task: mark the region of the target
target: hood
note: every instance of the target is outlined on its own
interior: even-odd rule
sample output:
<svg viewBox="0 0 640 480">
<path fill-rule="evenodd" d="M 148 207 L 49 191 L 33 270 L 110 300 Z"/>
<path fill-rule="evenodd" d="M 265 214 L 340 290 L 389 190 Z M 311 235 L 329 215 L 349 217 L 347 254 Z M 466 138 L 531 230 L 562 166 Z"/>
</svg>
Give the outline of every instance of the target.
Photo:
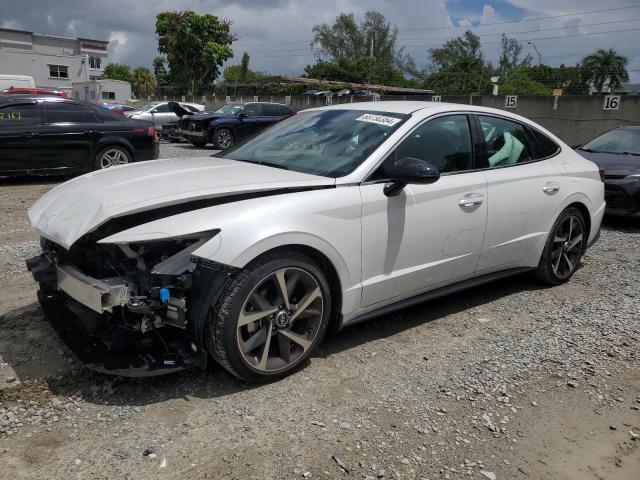
<svg viewBox="0 0 640 480">
<path fill-rule="evenodd" d="M 145 223 L 143 212 L 200 200 L 212 199 L 226 196 L 294 188 L 333 186 L 335 179 L 214 157 L 189 158 L 178 158 L 135 163 L 90 173 L 69 181 L 53 189 L 42 197 L 29 209 L 28 214 L 31 225 L 42 235 L 67 249 L 80 238 L 111 219 L 137 213 L 142 215 L 141 223 Z"/>
<path fill-rule="evenodd" d="M 634 155 L 623 154 L 603 153 L 591 152 L 579 149 L 575 151 L 585 158 L 592 161 L 605 170 L 605 175 L 610 176 L 624 176 L 636 174 L 640 174 L 640 156 Z"/>
<path fill-rule="evenodd" d="M 167 104 L 168 108 L 180 118 L 184 116 L 194 115 L 193 114 L 193 112 L 192 112 L 177 102 L 172 101 Z"/>
<path fill-rule="evenodd" d="M 191 118 L 195 120 L 212 119 L 221 118 L 228 117 L 226 118 L 235 117 L 234 115 L 223 114 L 217 113 L 213 111 L 200 111 L 202 112 L 197 112 L 192 115 Z"/>
</svg>

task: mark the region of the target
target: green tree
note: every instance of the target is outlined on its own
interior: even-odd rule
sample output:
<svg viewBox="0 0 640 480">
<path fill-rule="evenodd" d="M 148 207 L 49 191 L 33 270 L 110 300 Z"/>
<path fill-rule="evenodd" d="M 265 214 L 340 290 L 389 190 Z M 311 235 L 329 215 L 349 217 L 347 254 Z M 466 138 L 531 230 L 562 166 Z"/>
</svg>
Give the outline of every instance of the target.
<svg viewBox="0 0 640 480">
<path fill-rule="evenodd" d="M 510 38 L 503 34 L 501 38 L 501 51 L 499 59 L 499 75 L 506 80 L 516 68 L 530 66 L 532 58 L 530 54 L 528 54 L 520 61 L 520 56 L 522 52 L 522 46 L 515 38 Z"/>
<path fill-rule="evenodd" d="M 248 69 L 245 73 L 244 81 L 242 80 L 243 76 L 243 68 L 241 64 L 237 65 L 231 65 L 224 68 L 223 74 L 224 80 L 226 84 L 233 83 L 247 83 L 254 82 L 261 79 L 268 77 L 267 73 L 252 70 Z"/>
<path fill-rule="evenodd" d="M 602 93 L 604 85 L 608 80 L 609 86 L 612 90 L 620 90 L 623 82 L 628 82 L 629 78 L 626 68 L 628 61 L 626 57 L 620 55 L 613 49 L 598 49 L 597 51 L 587 56 L 583 59 L 582 66 L 586 77 L 592 84 L 597 92 Z"/>
<path fill-rule="evenodd" d="M 361 22 L 357 23 L 353 14 L 339 14 L 333 25 L 325 24 L 313 26 L 314 37 L 311 45 L 320 58 L 315 65 L 310 65 L 305 68 L 305 74 L 310 77 L 318 75 L 325 79 L 363 83 L 367 82 L 393 84 L 404 81 L 402 73 L 404 66 L 412 61 L 397 44 L 398 32 L 397 26 L 392 27 L 380 12 L 368 11 Z"/>
<path fill-rule="evenodd" d="M 109 79 L 120 80 L 124 81 L 131 82 L 131 75 L 130 66 L 123 64 L 111 63 L 106 65 L 103 72 L 101 76 L 102 79 Z"/>
<path fill-rule="evenodd" d="M 240 69 L 240 81 L 244 82 L 247 81 L 249 72 L 249 66 L 250 58 L 247 52 L 244 52 L 241 60 Z"/>
<path fill-rule="evenodd" d="M 505 82 L 501 83 L 500 88 L 500 93 L 505 95 L 509 94 L 528 95 L 550 95 L 552 92 L 552 88 L 531 78 L 527 68 L 520 67 L 513 70 L 511 74 Z"/>
<path fill-rule="evenodd" d="M 471 31 L 466 31 L 462 36 L 446 41 L 441 47 L 429 49 L 431 64 L 424 73 L 425 83 L 429 88 L 435 89 L 438 93 L 451 94 L 462 94 L 484 92 L 490 87 L 489 79 L 494 73 L 493 66 L 484 62 L 481 50 L 480 38 Z"/>
<path fill-rule="evenodd" d="M 131 86 L 133 92 L 138 98 L 154 94 L 156 90 L 156 81 L 154 76 L 148 68 L 140 66 L 133 71 L 131 77 Z"/>
<path fill-rule="evenodd" d="M 160 53 L 166 54 L 171 81 L 179 90 L 193 95 L 203 86 L 208 84 L 217 78 L 220 68 L 224 62 L 233 56 L 231 46 L 236 37 L 231 31 L 231 21 L 221 20 L 216 16 L 208 14 L 199 15 L 192 11 L 175 12 L 160 12 L 156 18 L 156 30 L 159 44 L 158 49 Z"/>
<path fill-rule="evenodd" d="M 166 59 L 163 55 L 159 55 L 154 58 L 153 62 L 153 66 L 156 82 L 158 86 L 165 85 L 167 82 L 167 77 L 168 75 L 165 67 Z"/>
</svg>

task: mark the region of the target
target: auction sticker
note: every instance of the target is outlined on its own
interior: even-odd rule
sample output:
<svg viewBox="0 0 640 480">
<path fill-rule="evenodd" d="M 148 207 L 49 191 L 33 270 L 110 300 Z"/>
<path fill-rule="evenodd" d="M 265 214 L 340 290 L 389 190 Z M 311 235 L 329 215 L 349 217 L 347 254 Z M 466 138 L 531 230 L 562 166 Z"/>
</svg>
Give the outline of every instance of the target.
<svg viewBox="0 0 640 480">
<path fill-rule="evenodd" d="M 359 121 L 371 123 L 388 126 L 392 126 L 400 122 L 402 120 L 397 118 L 382 115 L 372 114 L 364 114 L 356 119 L 356 121 Z"/>
</svg>

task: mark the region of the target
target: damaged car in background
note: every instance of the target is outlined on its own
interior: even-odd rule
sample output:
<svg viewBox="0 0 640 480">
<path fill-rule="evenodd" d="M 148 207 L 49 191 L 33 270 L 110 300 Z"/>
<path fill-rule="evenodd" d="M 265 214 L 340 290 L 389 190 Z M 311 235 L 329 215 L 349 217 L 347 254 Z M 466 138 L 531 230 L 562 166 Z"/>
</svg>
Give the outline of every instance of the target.
<svg viewBox="0 0 640 480">
<path fill-rule="evenodd" d="M 597 168 L 537 124 L 514 114 L 482 107 L 424 102 L 378 102 L 350 104 L 307 110 L 289 118 L 253 138 L 213 157 L 157 160 L 90 173 L 52 189 L 29 209 L 30 224 L 41 234 L 42 253 L 28 261 L 28 268 L 40 285 L 38 297 L 48 319 L 80 359 L 95 370 L 122 375 L 156 375 L 194 366 L 203 368 L 211 357 L 233 374 L 248 382 L 265 382 L 284 377 L 310 357 L 328 329 L 335 330 L 430 299 L 513 274 L 532 271 L 550 285 L 567 281 L 579 267 L 582 255 L 597 238 L 605 206 L 603 184 Z"/>
</svg>

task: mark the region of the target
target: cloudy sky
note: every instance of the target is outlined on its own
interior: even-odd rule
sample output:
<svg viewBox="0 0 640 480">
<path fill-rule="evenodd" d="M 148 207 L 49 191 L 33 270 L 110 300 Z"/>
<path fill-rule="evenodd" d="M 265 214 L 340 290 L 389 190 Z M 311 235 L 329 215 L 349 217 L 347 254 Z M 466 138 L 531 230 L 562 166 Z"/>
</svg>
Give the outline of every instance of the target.
<svg viewBox="0 0 640 480">
<path fill-rule="evenodd" d="M 551 65 L 574 64 L 596 48 L 613 48 L 628 57 L 631 81 L 640 84 L 640 0 L 477 0 L 264 0 L 21 0 L 0 0 L 0 27 L 30 30 L 51 35 L 76 36 L 110 40 L 110 61 L 149 66 L 157 51 L 154 23 L 156 14 L 161 11 L 190 9 L 200 13 L 209 13 L 233 20 L 234 30 L 240 38 L 233 48 L 236 56 L 230 63 L 237 63 L 244 50 L 250 53 L 252 68 L 273 73 L 299 74 L 305 66 L 315 60 L 309 46 L 313 24 L 331 23 L 339 12 L 352 12 L 359 18 L 368 9 L 381 11 L 400 31 L 400 42 L 420 66 L 427 62 L 427 50 L 470 28 L 481 37 L 485 56 L 493 61 L 497 58 L 500 34 L 505 33 L 520 40 L 537 62 L 537 55 L 526 41 L 533 41 L 542 55 L 542 61 Z"/>
</svg>

